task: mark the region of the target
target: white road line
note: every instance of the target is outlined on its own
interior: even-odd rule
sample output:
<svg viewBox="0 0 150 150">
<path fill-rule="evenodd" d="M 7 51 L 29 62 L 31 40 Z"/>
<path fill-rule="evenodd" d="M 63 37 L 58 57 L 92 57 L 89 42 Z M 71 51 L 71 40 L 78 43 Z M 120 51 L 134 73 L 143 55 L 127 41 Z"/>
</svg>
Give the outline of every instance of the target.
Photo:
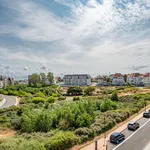
<svg viewBox="0 0 150 150">
<path fill-rule="evenodd" d="M 138 129 L 132 134 L 122 142 L 113 149 L 111 150 L 115 150 L 119 147 L 129 139 L 135 134 L 142 128 L 150 121 L 150 119 L 147 120 L 149 121 L 147 121 Z"/>
</svg>

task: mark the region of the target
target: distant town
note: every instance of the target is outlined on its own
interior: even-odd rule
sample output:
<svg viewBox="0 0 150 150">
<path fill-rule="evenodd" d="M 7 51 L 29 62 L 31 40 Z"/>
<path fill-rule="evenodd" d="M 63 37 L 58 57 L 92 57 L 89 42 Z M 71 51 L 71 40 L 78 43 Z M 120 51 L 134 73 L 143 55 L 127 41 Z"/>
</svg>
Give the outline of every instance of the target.
<svg viewBox="0 0 150 150">
<path fill-rule="evenodd" d="M 101 86 L 123 86 L 127 85 L 140 86 L 150 86 L 150 73 L 144 73 L 146 74 L 138 73 L 125 74 L 117 73 L 109 75 L 99 75 L 95 77 L 92 78 L 90 75 L 86 74 L 72 74 L 64 75 L 64 77 L 63 78 L 59 77 L 54 77 L 52 72 L 50 75 L 51 77 L 52 75 L 52 80 L 50 81 L 48 76 L 47 76 L 43 73 L 39 74 L 35 74 L 37 78 L 38 82 L 41 82 L 47 85 L 57 84 L 61 86 Z M 34 79 L 31 78 L 32 75 L 30 75 L 29 74 L 28 79 L 24 80 L 15 81 L 15 79 L 10 77 L 6 77 L 1 75 L 0 78 L 0 88 L 4 88 L 9 85 L 20 84 L 31 84 Z"/>
</svg>

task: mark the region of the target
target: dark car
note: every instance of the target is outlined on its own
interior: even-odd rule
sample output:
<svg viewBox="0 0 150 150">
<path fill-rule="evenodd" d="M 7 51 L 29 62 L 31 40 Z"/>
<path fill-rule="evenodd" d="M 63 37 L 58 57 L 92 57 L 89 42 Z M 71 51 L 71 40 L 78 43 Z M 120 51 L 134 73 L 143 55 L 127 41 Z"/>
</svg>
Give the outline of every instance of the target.
<svg viewBox="0 0 150 150">
<path fill-rule="evenodd" d="M 134 130 L 134 131 L 138 129 L 139 127 L 139 123 L 137 122 L 132 122 L 128 123 L 128 129 L 130 130 Z"/>
<path fill-rule="evenodd" d="M 110 142 L 117 144 L 121 142 L 125 139 L 125 135 L 119 132 L 114 132 L 116 133 L 111 134 L 110 138 Z"/>
<path fill-rule="evenodd" d="M 150 112 L 148 111 L 147 111 L 143 113 L 143 117 L 148 118 L 150 118 Z"/>
</svg>

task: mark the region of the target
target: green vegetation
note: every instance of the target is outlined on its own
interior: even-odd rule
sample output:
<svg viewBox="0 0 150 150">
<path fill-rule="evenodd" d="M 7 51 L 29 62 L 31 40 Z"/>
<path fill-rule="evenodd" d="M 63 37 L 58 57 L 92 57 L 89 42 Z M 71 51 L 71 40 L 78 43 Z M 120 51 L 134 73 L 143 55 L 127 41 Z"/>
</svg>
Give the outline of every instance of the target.
<svg viewBox="0 0 150 150">
<path fill-rule="evenodd" d="M 19 106 L 13 106 L 9 108 L 0 109 L 0 127 L 1 129 L 5 127 L 14 129 L 18 133 L 15 137 L 6 139 L 0 139 L 0 150 L 17 150 L 15 149 L 24 150 L 64 150 L 69 148 L 73 146 L 90 140 L 96 136 L 101 134 L 110 129 L 127 118 L 141 110 L 144 106 L 150 102 L 150 94 L 134 94 L 134 95 L 118 97 L 117 91 L 113 90 L 108 90 L 102 91 L 103 96 L 86 96 L 88 95 L 92 95 L 96 88 L 90 87 L 85 88 L 77 87 L 71 87 L 67 90 L 69 95 L 82 95 L 84 90 L 85 96 L 75 96 L 71 102 L 71 100 L 67 101 L 65 97 L 61 94 L 61 89 L 56 86 L 42 87 L 34 88 L 36 87 L 21 86 L 17 85 L 15 86 L 8 87 L 4 90 L 0 90 L 0 93 L 5 93 L 20 96 L 21 98 L 21 102 Z M 126 90 L 121 88 L 117 90 Z M 63 100 L 60 102 L 58 101 Z"/>
<path fill-rule="evenodd" d="M 119 100 L 118 95 L 116 90 L 112 93 L 111 100 L 116 101 L 118 101 Z"/>
<path fill-rule="evenodd" d="M 68 95 L 73 95 L 71 96 L 82 95 L 83 93 L 83 91 L 81 87 L 70 87 L 69 89 L 68 87 L 67 94 Z"/>
<path fill-rule="evenodd" d="M 84 90 L 85 95 L 92 95 L 95 90 L 95 87 L 90 86 L 88 87 Z"/>
</svg>

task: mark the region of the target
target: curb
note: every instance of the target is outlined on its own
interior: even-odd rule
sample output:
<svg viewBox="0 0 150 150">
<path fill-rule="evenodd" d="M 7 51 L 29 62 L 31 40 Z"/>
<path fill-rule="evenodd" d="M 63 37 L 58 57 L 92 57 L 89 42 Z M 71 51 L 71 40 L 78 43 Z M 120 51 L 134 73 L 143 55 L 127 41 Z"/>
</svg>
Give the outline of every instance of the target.
<svg viewBox="0 0 150 150">
<path fill-rule="evenodd" d="M 4 97 L 3 99 L 0 103 L 0 107 L 1 107 L 6 103 L 6 99 Z"/>
</svg>

